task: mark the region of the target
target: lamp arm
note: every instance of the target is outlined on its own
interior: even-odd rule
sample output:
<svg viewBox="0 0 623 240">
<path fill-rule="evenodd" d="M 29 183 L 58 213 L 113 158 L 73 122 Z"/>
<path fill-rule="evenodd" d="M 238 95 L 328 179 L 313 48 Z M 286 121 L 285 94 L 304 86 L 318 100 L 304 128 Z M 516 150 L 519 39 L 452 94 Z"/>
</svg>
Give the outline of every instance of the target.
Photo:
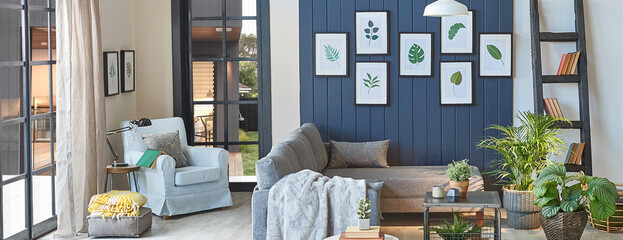
<svg viewBox="0 0 623 240">
<path fill-rule="evenodd" d="M 106 140 L 107 138 L 107 144 L 110 150 L 113 155 L 114 159 L 114 163 L 116 163 L 117 162 L 119 157 L 118 155 L 111 144 L 107 136 Z"/>
<path fill-rule="evenodd" d="M 116 134 L 132 130 L 134 128 L 131 126 L 132 125 L 121 128 L 108 131 L 107 132 L 107 136 Z"/>
</svg>

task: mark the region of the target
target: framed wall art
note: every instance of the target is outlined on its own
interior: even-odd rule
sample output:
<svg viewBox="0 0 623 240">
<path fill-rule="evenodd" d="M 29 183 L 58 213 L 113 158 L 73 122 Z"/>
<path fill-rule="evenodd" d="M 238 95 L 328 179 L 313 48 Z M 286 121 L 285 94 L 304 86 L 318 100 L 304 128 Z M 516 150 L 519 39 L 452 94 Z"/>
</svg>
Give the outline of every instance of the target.
<svg viewBox="0 0 623 240">
<path fill-rule="evenodd" d="M 316 33 L 314 37 L 315 44 L 315 76 L 349 76 L 349 60 L 348 33 Z"/>
<path fill-rule="evenodd" d="M 119 94 L 119 76 L 118 51 L 108 51 L 104 53 L 103 59 L 104 67 L 104 78 L 105 96 L 111 96 Z"/>
<path fill-rule="evenodd" d="M 400 33 L 399 48 L 400 55 L 399 58 L 399 70 L 400 76 L 425 76 L 430 77 L 432 74 L 433 54 L 434 56 L 432 38 L 433 40 L 433 33 Z"/>
<path fill-rule="evenodd" d="M 389 103 L 388 99 L 389 89 L 389 62 L 355 62 L 355 105 L 388 105 Z"/>
<path fill-rule="evenodd" d="M 389 55 L 389 11 L 357 11 L 355 14 L 355 30 L 356 54 L 371 55 Z"/>
<path fill-rule="evenodd" d="M 469 61 L 465 62 L 460 62 L 440 62 L 440 102 L 442 105 L 455 104 L 473 104 L 473 69 L 472 62 Z"/>
<path fill-rule="evenodd" d="M 502 77 L 508 77 L 512 76 L 512 33 L 481 33 L 479 36 L 479 76 Z"/>
<path fill-rule="evenodd" d="M 135 50 L 121 50 L 121 60 L 120 58 L 121 66 L 121 92 L 130 92 L 135 91 Z"/>
<path fill-rule="evenodd" d="M 441 17 L 441 54 L 473 54 L 473 27 L 474 11 L 470 10 L 468 15 L 460 16 L 453 16 Z"/>
</svg>

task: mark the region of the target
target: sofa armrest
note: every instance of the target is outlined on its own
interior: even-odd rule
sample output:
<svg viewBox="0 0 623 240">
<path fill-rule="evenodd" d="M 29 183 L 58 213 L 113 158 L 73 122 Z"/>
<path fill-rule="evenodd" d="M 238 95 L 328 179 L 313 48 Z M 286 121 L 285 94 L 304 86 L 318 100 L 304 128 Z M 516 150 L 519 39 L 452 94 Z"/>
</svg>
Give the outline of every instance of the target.
<svg viewBox="0 0 623 240">
<path fill-rule="evenodd" d="M 227 169 L 228 165 L 229 157 L 229 153 L 225 150 L 220 148 L 198 147 L 190 146 L 186 146 L 184 149 L 190 166 L 194 166 L 211 167 L 217 167 L 221 169 Z"/>
</svg>

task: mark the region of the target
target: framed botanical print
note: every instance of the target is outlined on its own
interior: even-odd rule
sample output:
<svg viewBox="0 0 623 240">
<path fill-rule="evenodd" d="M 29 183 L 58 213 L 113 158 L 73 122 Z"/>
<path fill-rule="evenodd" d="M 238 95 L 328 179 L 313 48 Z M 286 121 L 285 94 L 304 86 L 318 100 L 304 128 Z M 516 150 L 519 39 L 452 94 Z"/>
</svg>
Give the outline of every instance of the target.
<svg viewBox="0 0 623 240">
<path fill-rule="evenodd" d="M 473 104 L 473 67 L 471 61 L 464 62 L 460 62 L 440 62 L 440 102 L 442 105 L 455 104 Z"/>
<path fill-rule="evenodd" d="M 389 83 L 389 62 L 355 62 L 355 105 L 388 105 Z"/>
<path fill-rule="evenodd" d="M 349 76 L 349 60 L 348 33 L 316 33 L 314 37 L 315 54 L 315 76 Z"/>
<path fill-rule="evenodd" d="M 479 37 L 479 76 L 504 77 L 508 77 L 512 76 L 512 33 L 481 33 Z"/>
<path fill-rule="evenodd" d="M 473 54 L 473 27 L 474 11 L 470 10 L 467 15 L 459 16 L 449 16 L 441 17 L 441 54 Z"/>
<path fill-rule="evenodd" d="M 103 59 L 104 67 L 104 78 L 105 96 L 111 96 L 119 94 L 119 76 L 118 51 L 108 51 L 104 53 Z"/>
<path fill-rule="evenodd" d="M 433 37 L 433 33 L 400 33 L 399 50 L 399 70 L 400 76 L 425 76 L 429 77 L 432 76 L 433 53 L 433 45 L 432 41 Z"/>
<path fill-rule="evenodd" d="M 371 55 L 389 55 L 389 11 L 357 11 L 355 14 L 355 30 L 356 54 Z"/>
<path fill-rule="evenodd" d="M 121 65 L 121 92 L 130 92 L 135 91 L 135 50 L 121 50 L 121 61 L 120 59 Z"/>
</svg>

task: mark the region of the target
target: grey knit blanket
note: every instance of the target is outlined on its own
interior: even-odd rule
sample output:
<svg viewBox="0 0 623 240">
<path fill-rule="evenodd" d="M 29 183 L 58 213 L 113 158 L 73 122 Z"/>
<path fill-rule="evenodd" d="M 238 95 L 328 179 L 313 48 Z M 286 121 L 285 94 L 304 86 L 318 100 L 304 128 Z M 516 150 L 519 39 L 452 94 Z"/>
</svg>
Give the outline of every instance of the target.
<svg viewBox="0 0 623 240">
<path fill-rule="evenodd" d="M 326 177 L 319 173 L 307 169 L 285 176 L 270 189 L 267 213 L 267 239 L 272 240 L 282 239 L 293 240 L 299 240 L 306 239 L 321 240 L 344 231 L 347 226 L 357 226 L 357 220 L 356 213 L 359 200 L 366 197 L 366 187 L 365 180 L 355 180 L 351 178 L 334 177 L 332 178 Z"/>
</svg>

